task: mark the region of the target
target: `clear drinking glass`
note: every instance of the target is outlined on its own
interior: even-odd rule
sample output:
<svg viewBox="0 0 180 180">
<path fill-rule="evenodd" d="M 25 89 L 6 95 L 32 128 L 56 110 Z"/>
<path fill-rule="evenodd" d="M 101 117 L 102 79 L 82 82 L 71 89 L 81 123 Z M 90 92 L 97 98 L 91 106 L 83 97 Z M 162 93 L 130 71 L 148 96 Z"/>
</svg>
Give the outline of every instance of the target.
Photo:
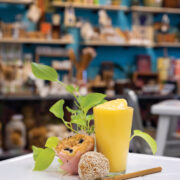
<svg viewBox="0 0 180 180">
<path fill-rule="evenodd" d="M 123 99 L 119 99 L 114 101 L 110 101 L 102 105 L 96 106 L 94 109 L 95 128 L 96 136 L 96 145 L 97 151 L 102 153 L 103 154 L 109 159 L 110 163 L 110 172 L 113 173 L 125 173 L 126 169 L 127 160 L 127 156 L 129 151 L 129 146 L 131 131 L 133 115 L 133 108 L 127 106 L 127 101 Z"/>
</svg>

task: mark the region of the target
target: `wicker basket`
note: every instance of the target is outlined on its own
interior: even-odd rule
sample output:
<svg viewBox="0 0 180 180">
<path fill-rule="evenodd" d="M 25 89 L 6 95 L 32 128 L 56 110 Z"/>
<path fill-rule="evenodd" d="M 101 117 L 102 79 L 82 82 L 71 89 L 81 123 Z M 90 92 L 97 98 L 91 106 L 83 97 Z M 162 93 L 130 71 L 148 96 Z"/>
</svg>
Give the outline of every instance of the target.
<svg viewBox="0 0 180 180">
<path fill-rule="evenodd" d="M 180 0 L 164 0 L 164 4 L 163 2 L 164 6 L 164 7 L 173 8 L 179 8 L 180 6 Z"/>
<path fill-rule="evenodd" d="M 176 34 L 172 33 L 162 34 L 163 33 L 158 33 L 157 36 L 157 42 L 161 43 L 166 42 L 170 42 L 171 43 L 176 41 Z"/>
<path fill-rule="evenodd" d="M 163 0 L 144 0 L 144 4 L 145 6 L 156 7 L 161 7 L 162 5 Z"/>
<path fill-rule="evenodd" d="M 112 5 L 120 5 L 121 4 L 121 0 L 112 0 Z"/>
</svg>

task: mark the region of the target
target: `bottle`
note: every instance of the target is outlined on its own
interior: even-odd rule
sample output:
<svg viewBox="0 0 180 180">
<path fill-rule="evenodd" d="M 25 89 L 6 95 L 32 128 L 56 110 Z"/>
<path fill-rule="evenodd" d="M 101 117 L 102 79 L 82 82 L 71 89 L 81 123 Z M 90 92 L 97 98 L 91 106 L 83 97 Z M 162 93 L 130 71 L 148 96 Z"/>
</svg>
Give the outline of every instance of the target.
<svg viewBox="0 0 180 180">
<path fill-rule="evenodd" d="M 13 115 L 9 123 L 7 124 L 6 129 L 6 143 L 5 141 L 6 149 L 9 150 L 23 150 L 26 144 L 26 129 L 24 124 L 22 120 L 23 120 L 23 116 L 20 114 L 15 114 L 17 115 Z"/>
<path fill-rule="evenodd" d="M 162 23 L 161 28 L 162 33 L 167 33 L 169 31 L 170 27 L 169 23 L 170 25 L 170 21 L 168 15 L 164 14 L 166 15 L 163 15 L 162 19 Z"/>
<path fill-rule="evenodd" d="M 65 11 L 64 20 L 64 25 L 67 27 L 71 27 L 75 26 L 76 22 L 76 18 L 74 8 L 70 7 L 66 7 Z"/>
<path fill-rule="evenodd" d="M 54 14 L 52 17 L 52 23 L 53 21 L 52 26 L 52 38 L 55 39 L 59 39 L 61 36 L 60 28 L 60 24 L 61 16 L 58 14 Z"/>
</svg>

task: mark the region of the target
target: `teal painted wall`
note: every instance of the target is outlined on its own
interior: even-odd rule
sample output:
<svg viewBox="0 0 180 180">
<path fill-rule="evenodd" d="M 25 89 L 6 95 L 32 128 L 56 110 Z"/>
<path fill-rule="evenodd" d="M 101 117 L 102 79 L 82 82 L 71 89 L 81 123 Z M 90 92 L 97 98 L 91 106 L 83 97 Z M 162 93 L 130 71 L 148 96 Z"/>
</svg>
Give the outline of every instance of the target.
<svg viewBox="0 0 180 180">
<path fill-rule="evenodd" d="M 156 59 L 163 56 L 163 48 L 154 48 L 132 47 L 96 47 L 97 57 L 92 61 L 87 70 L 88 74 L 88 78 L 91 79 L 95 77 L 99 70 L 100 65 L 102 61 L 112 61 L 116 63 L 120 64 L 127 69 L 127 66 L 131 64 L 135 64 L 136 55 L 141 54 L 147 54 L 151 56 L 152 64 L 152 70 L 156 72 Z M 29 26 L 29 30 L 34 30 L 36 25 L 27 20 L 26 13 L 26 7 L 22 5 L 8 5 L 0 4 L 0 19 L 6 22 L 14 22 L 16 14 L 22 14 L 24 21 L 28 22 Z M 119 12 L 115 11 L 108 11 L 108 15 L 112 18 L 112 22 L 114 26 L 122 28 L 123 30 L 127 30 L 131 29 L 131 15 L 133 14 L 129 13 L 125 14 L 124 12 L 120 11 Z M 97 11 L 77 9 L 75 11 L 77 17 L 91 22 L 94 26 L 98 26 L 98 20 Z M 64 32 L 70 32 L 73 36 L 75 40 L 74 44 L 66 46 L 67 48 L 71 47 L 76 51 L 77 55 L 79 51 L 84 46 L 80 46 L 80 37 L 79 30 L 76 28 L 65 29 L 67 28 L 62 27 Z M 176 58 L 180 58 L 180 53 L 179 48 L 168 48 L 168 55 Z M 180 24 L 180 15 L 174 15 L 169 15 L 170 21 L 172 26 L 176 26 Z M 36 45 L 24 45 L 22 50 L 26 53 L 34 53 Z M 116 70 L 115 75 L 115 79 L 123 78 L 126 76 L 122 73 Z M 162 14 L 154 15 L 154 21 L 160 21 L 162 17 Z M 61 14 L 63 21 L 63 9 L 56 9 L 56 12 Z M 123 5 L 130 5 L 130 0 L 123 0 Z M 46 14 L 46 21 L 51 21 L 51 14 Z M 50 65 L 51 59 L 47 58 L 43 61 Z"/>
</svg>

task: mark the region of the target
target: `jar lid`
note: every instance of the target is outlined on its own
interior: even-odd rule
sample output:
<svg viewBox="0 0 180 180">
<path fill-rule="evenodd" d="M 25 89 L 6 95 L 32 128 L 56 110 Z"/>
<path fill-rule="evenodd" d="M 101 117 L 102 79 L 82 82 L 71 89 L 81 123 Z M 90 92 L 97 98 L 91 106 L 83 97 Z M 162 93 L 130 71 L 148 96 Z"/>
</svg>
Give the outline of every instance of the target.
<svg viewBox="0 0 180 180">
<path fill-rule="evenodd" d="M 23 115 L 21 114 L 16 114 L 12 116 L 12 120 L 22 120 L 23 119 Z"/>
</svg>

